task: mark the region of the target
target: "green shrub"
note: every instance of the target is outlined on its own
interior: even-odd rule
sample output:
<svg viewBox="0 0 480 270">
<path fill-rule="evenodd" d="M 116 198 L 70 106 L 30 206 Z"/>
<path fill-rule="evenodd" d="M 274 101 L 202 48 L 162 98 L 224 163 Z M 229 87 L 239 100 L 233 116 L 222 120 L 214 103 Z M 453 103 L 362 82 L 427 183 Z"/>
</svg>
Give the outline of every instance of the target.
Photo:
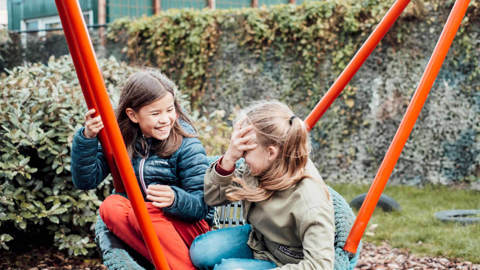
<svg viewBox="0 0 480 270">
<path fill-rule="evenodd" d="M 70 150 L 73 134 L 83 123 L 83 117 L 86 107 L 73 65 L 69 57 L 63 57 L 57 60 L 52 58 L 47 65 L 33 64 L 12 69 L 7 76 L 0 81 L 0 155 L 0 227 L 4 233 L 0 237 L 0 245 L 6 249 L 6 242 L 14 240 L 12 236 L 19 232 L 27 233 L 45 230 L 54 241 L 55 245 L 61 249 L 68 249 L 70 254 L 87 254 L 87 249 L 93 246 L 91 234 L 98 207 L 103 197 L 111 191 L 110 180 L 104 181 L 98 189 L 86 192 L 75 189 L 72 184 L 70 169 Z M 115 94 L 120 85 L 135 69 L 110 59 L 99 61 L 108 90 L 111 94 Z"/>
<path fill-rule="evenodd" d="M 93 228 L 100 202 L 113 190 L 110 176 L 96 190 L 84 191 L 75 189 L 72 183 L 70 169 L 70 152 L 71 142 L 75 131 L 83 125 L 86 106 L 70 57 L 65 56 L 58 59 L 51 58 L 47 65 L 33 64 L 14 68 L 0 82 L 0 144 L 0 223 L 0 248 L 7 248 L 16 244 L 16 235 L 27 235 L 49 239 L 59 250 L 66 249 L 72 255 L 87 255 L 95 246 L 93 239 Z M 229 129 L 224 122 L 220 120 L 221 111 L 207 117 L 194 113 L 192 117 L 209 154 L 222 154 L 229 140 Z M 119 63 L 113 59 L 100 59 L 99 64 L 113 104 L 117 105 L 119 89 L 129 75 L 138 69 Z M 189 108 L 189 100 L 187 96 L 180 94 L 182 107 Z"/>
</svg>

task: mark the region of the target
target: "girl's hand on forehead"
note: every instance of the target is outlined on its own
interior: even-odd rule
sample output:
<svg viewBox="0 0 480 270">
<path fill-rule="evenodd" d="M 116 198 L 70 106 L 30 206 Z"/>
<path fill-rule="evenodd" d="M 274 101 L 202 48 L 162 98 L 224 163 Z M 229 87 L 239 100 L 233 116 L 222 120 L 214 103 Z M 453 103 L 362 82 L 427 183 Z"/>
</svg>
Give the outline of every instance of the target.
<svg viewBox="0 0 480 270">
<path fill-rule="evenodd" d="M 231 138 L 230 144 L 224 156 L 225 162 L 235 162 L 243 156 L 246 151 L 252 150 L 257 147 L 256 139 L 256 135 L 254 129 L 252 125 L 248 124 L 244 121 L 238 121 L 234 126 Z"/>
<path fill-rule="evenodd" d="M 153 184 L 148 186 L 147 191 L 147 199 L 151 201 L 153 205 L 159 208 L 163 208 L 168 207 L 172 205 L 175 199 L 175 193 L 171 187 L 167 185 Z"/>
<path fill-rule="evenodd" d="M 100 115 L 93 117 L 94 113 L 95 113 L 95 109 L 90 109 L 85 115 L 85 123 L 84 136 L 88 138 L 95 138 L 104 126 L 102 121 Z"/>
<path fill-rule="evenodd" d="M 239 131 L 239 135 L 241 139 L 241 143 L 246 146 L 249 145 L 249 146 L 251 145 L 254 149 L 256 146 L 256 134 L 252 125 L 244 125 Z M 248 150 L 251 150 L 250 147 L 249 148 Z"/>
</svg>

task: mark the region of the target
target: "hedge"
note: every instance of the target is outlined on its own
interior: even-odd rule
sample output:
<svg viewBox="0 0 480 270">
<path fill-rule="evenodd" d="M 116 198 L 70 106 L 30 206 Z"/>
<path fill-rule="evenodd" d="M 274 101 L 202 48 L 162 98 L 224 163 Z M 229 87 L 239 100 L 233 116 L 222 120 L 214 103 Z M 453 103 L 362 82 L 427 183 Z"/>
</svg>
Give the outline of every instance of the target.
<svg viewBox="0 0 480 270">
<path fill-rule="evenodd" d="M 83 125 L 86 106 L 70 57 L 64 56 L 59 59 L 51 58 L 47 65 L 33 64 L 14 68 L 0 80 L 0 140 L 0 203 L 0 248 L 18 247 L 25 243 L 39 242 L 52 243 L 60 250 L 66 249 L 70 255 L 86 255 L 94 251 L 93 230 L 98 208 L 101 202 L 113 189 L 110 176 L 94 190 L 84 191 L 75 189 L 72 183 L 70 168 L 70 156 L 71 144 L 75 131 Z M 223 152 L 228 143 L 230 130 L 221 119 L 223 112 L 215 112 L 207 117 L 188 112 L 189 102 L 188 97 L 180 93 L 181 104 L 194 120 L 207 151 L 212 154 L 219 154 Z M 139 69 L 118 62 L 113 58 L 98 60 L 113 105 L 117 104 L 119 91 L 128 76 Z"/>
<path fill-rule="evenodd" d="M 5 249 L 7 241 L 12 241 L 15 235 L 26 237 L 30 234 L 42 235 L 43 232 L 49 235 L 59 249 L 68 249 L 71 255 L 87 254 L 89 248 L 94 246 L 89 233 L 93 226 L 97 209 L 103 197 L 111 191 L 110 180 L 105 181 L 99 189 L 86 192 L 75 189 L 72 184 L 70 169 L 70 150 L 73 134 L 82 124 L 86 108 L 73 65 L 68 56 L 57 60 L 51 58 L 47 65 L 38 64 L 16 67 L 0 80 L 0 141 L 3 145 L 0 149 L 0 227 L 3 233 L 0 239 L 0 243 Z M 119 86 L 134 69 L 112 59 L 99 61 L 109 92 L 115 94 Z"/>
<path fill-rule="evenodd" d="M 120 19 L 109 28 L 110 41 L 123 45 L 129 62 L 160 67 L 176 80 L 192 99 L 192 110 L 208 113 L 219 108 L 226 112 L 225 120 L 237 109 L 257 99 L 279 99 L 292 106 L 300 117 L 305 117 L 327 90 L 394 1 L 369 0 L 353 1 L 307 1 L 301 5 L 282 5 L 269 8 L 226 10 L 171 10 L 156 16 L 134 20 Z M 330 181 L 370 183 L 386 152 L 427 63 L 454 1 L 429 0 L 425 1 L 412 1 L 358 73 L 312 131 L 313 152 L 312 157 L 325 178 Z M 480 125 L 478 119 L 480 108 L 480 52 L 477 48 L 480 34 L 480 3 L 472 2 L 413 132 L 391 177 L 391 182 L 413 185 L 422 185 L 428 183 L 469 183 L 480 181 Z"/>
</svg>

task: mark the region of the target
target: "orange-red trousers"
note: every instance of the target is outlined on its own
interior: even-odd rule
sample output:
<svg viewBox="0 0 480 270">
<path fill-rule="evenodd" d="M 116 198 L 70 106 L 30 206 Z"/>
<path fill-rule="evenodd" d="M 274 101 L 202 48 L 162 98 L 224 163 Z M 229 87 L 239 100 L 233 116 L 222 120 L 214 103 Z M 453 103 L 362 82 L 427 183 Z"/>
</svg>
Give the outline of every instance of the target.
<svg viewBox="0 0 480 270">
<path fill-rule="evenodd" d="M 151 217 L 154 229 L 157 235 L 168 263 L 171 269 L 195 269 L 190 259 L 189 252 L 189 248 L 195 237 L 209 231 L 209 226 L 204 220 L 194 223 L 185 222 L 165 215 L 161 209 L 153 206 L 151 202 L 146 202 L 147 209 Z M 146 258 L 152 261 L 150 257 L 146 246 L 143 240 L 140 228 L 129 200 L 121 195 L 111 195 L 104 200 L 100 207 L 100 216 L 108 228 L 118 237 Z"/>
</svg>

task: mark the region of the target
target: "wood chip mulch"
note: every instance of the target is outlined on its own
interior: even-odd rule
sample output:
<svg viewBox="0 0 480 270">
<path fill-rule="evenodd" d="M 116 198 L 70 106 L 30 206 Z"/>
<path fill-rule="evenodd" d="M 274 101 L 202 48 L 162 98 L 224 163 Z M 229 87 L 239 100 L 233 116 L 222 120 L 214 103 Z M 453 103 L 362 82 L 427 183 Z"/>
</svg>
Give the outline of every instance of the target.
<svg viewBox="0 0 480 270">
<path fill-rule="evenodd" d="M 406 251 L 391 247 L 385 243 L 379 246 L 363 242 L 363 245 L 359 261 L 355 270 L 363 270 L 370 269 L 375 270 L 400 269 L 419 270 L 430 269 L 434 270 L 453 269 L 480 270 L 480 264 L 473 264 L 472 262 L 448 259 L 440 257 L 418 257 L 410 254 Z M 5 251 L 1 251 L 0 269 L 11 270 L 23 269 L 34 270 L 55 270 L 59 269 L 66 270 L 74 270 L 78 269 L 87 270 L 106 270 L 106 267 L 101 264 L 101 258 L 96 258 L 88 259 L 68 256 L 52 248 L 38 248 L 22 254 Z"/>
<path fill-rule="evenodd" d="M 106 266 L 103 266 L 99 258 L 92 258 L 92 259 L 70 256 L 63 253 L 52 247 L 36 247 L 28 251 L 18 252 L 0 250 L 0 269 L 3 270 L 75 270 L 107 270 Z"/>
<path fill-rule="evenodd" d="M 373 269 L 377 270 L 398 269 L 420 270 L 429 269 L 455 269 L 476 270 L 480 270 L 480 264 L 473 264 L 472 262 L 455 260 L 439 257 L 418 257 L 414 255 L 411 255 L 406 251 L 391 247 L 385 243 L 380 246 L 376 246 L 372 244 L 364 242 L 358 263 L 355 270 L 360 270 Z"/>
</svg>

